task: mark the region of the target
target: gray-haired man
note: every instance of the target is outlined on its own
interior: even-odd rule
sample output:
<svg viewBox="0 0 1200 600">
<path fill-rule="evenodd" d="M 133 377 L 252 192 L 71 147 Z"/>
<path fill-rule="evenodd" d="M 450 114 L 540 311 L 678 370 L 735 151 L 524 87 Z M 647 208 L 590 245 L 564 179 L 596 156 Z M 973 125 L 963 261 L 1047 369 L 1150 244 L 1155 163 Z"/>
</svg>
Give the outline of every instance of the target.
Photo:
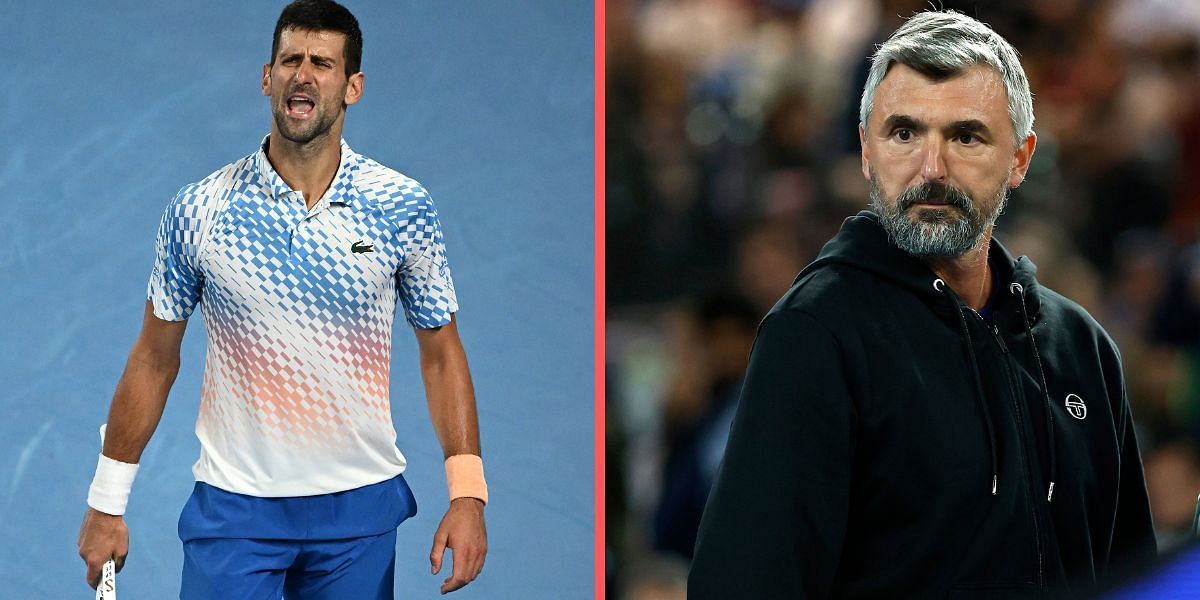
<svg viewBox="0 0 1200 600">
<path fill-rule="evenodd" d="M 955 12 L 937 11 L 914 15 L 877 50 L 862 98 L 860 131 L 863 175 L 871 182 L 870 208 L 849 219 L 766 318 L 759 331 L 722 468 L 703 519 L 689 581 L 691 598 L 1005 598 L 1087 593 L 1121 570 L 1153 559 L 1155 544 L 1139 454 L 1125 391 L 1119 353 L 1110 338 L 1081 307 L 1037 283 L 1029 258 L 1014 259 L 990 234 L 1011 190 L 1024 180 L 1036 143 L 1029 85 L 1012 47 L 986 25 Z"/>
</svg>

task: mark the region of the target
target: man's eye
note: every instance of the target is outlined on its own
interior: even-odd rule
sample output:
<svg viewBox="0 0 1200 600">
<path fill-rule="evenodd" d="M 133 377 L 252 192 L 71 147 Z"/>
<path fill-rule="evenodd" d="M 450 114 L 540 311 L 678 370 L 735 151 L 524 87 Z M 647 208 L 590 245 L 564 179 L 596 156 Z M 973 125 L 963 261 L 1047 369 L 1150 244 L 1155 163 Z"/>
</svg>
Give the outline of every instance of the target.
<svg viewBox="0 0 1200 600">
<path fill-rule="evenodd" d="M 913 140 L 914 135 L 913 131 L 909 129 L 899 129 L 893 132 L 893 136 L 899 141 L 905 142 Z"/>
<path fill-rule="evenodd" d="M 979 142 L 979 138 L 973 134 L 965 133 L 957 136 L 957 140 L 961 143 L 965 145 L 973 145 Z"/>
</svg>

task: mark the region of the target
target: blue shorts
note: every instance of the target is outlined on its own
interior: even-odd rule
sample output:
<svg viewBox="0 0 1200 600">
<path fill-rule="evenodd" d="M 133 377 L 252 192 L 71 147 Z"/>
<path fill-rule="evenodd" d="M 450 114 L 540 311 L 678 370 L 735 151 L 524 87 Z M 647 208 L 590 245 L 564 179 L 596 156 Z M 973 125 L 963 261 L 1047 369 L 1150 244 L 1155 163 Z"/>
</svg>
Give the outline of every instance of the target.
<svg viewBox="0 0 1200 600">
<path fill-rule="evenodd" d="M 180 598 L 212 600 L 278 600 L 286 595 L 287 600 L 393 599 L 396 530 L 381 535 L 343 540 L 306 541 L 219 538 L 193 540 L 184 543 L 184 564 Z"/>
<path fill-rule="evenodd" d="M 416 513 L 416 502 L 402 475 L 386 481 L 339 493 L 305 497 L 264 498 L 235 494 L 198 481 L 179 519 L 179 534 L 185 550 L 180 599 L 217 599 L 278 600 L 286 593 L 288 600 L 333 599 L 338 598 L 393 599 L 396 526 Z"/>
</svg>

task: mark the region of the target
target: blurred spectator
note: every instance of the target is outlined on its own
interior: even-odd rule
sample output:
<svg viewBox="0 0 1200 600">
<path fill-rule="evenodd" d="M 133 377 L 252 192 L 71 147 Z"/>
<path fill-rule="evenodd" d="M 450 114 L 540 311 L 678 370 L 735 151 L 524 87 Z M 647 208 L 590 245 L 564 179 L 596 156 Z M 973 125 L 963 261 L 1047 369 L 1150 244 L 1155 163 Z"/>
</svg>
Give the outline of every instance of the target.
<svg viewBox="0 0 1200 600">
<path fill-rule="evenodd" d="M 667 450 L 660 497 L 654 520 L 654 549 L 691 559 L 704 506 L 722 457 L 746 369 L 746 359 L 753 341 L 757 324 L 757 311 L 736 292 L 727 289 L 706 295 L 695 312 L 686 344 L 680 345 L 682 351 L 664 407 L 664 444 Z"/>
<path fill-rule="evenodd" d="M 750 229 L 739 241 L 737 246 L 735 271 L 738 290 L 750 304 L 750 318 L 761 317 L 776 303 L 805 264 L 815 256 L 818 248 L 804 248 L 799 224 L 783 221 L 768 221 Z M 744 366 L 746 356 L 741 357 Z M 806 239 L 821 239 L 810 237 Z"/>
<path fill-rule="evenodd" d="M 609 401 L 605 424 L 606 446 L 605 481 L 605 516 L 606 590 L 614 590 L 621 574 L 619 562 L 615 560 L 617 551 L 625 547 L 625 525 L 628 510 L 626 504 L 627 493 L 626 488 L 624 433 L 620 419 L 617 414 L 617 406 Z M 612 390 L 612 381 L 606 381 L 606 390 Z M 610 380 L 612 375 L 606 374 L 606 380 Z M 612 373 L 614 369 L 608 368 L 607 372 Z"/>
<path fill-rule="evenodd" d="M 608 484 L 621 497 L 620 540 L 609 540 L 614 564 L 632 567 L 620 572 L 609 596 L 640 588 L 649 597 L 682 597 L 677 576 L 690 554 L 686 524 L 712 464 L 697 447 L 713 448 L 726 423 L 716 416 L 734 394 L 719 384 L 745 365 L 746 352 L 729 352 L 729 362 L 701 360 L 711 343 L 689 300 L 730 282 L 747 304 L 748 333 L 845 218 L 868 204 L 857 139 L 858 103 L 870 52 L 903 18 L 929 5 L 923 0 L 611 0 L 607 4 L 606 233 L 610 406 L 620 418 L 608 441 L 620 453 Z M 1153 0 L 976 1 L 948 0 L 938 3 L 987 21 L 1019 50 L 1033 90 L 1038 146 L 1030 172 L 997 225 L 997 234 L 1016 254 L 1028 254 L 1039 266 L 1038 278 L 1084 305 L 1115 338 L 1125 358 L 1127 381 L 1160 528 L 1168 545 L 1185 506 L 1200 493 L 1194 449 L 1200 444 L 1200 188 L 1191 178 L 1200 171 L 1200 2 Z"/>
<path fill-rule="evenodd" d="M 1192 443 L 1183 438 L 1161 445 L 1145 457 L 1145 472 L 1160 551 L 1169 551 L 1192 539 L 1192 526 L 1197 504 L 1197 492 L 1200 488 L 1200 460 Z"/>
<path fill-rule="evenodd" d="M 667 557 L 657 557 L 633 566 L 624 597 L 630 600 L 685 600 L 688 562 L 680 559 Z"/>
</svg>

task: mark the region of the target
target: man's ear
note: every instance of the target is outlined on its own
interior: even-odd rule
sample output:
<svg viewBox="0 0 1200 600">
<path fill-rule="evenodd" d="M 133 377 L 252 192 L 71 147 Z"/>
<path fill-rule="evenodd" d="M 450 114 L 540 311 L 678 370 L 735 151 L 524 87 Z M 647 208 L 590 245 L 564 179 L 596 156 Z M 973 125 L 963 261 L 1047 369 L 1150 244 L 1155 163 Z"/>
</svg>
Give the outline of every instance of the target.
<svg viewBox="0 0 1200 600">
<path fill-rule="evenodd" d="M 271 64 L 264 64 L 261 83 L 261 88 L 263 96 L 270 96 L 270 72 Z"/>
<path fill-rule="evenodd" d="M 365 75 L 361 71 L 351 75 L 348 80 L 348 83 L 344 97 L 344 102 L 347 106 L 353 104 L 360 100 L 364 92 Z"/>
<path fill-rule="evenodd" d="M 1012 172 L 1008 181 L 1009 188 L 1017 188 L 1023 181 L 1029 168 L 1036 146 L 1036 134 L 1031 131 L 1029 135 L 1017 148 L 1014 154 L 1012 166 Z"/>
</svg>

